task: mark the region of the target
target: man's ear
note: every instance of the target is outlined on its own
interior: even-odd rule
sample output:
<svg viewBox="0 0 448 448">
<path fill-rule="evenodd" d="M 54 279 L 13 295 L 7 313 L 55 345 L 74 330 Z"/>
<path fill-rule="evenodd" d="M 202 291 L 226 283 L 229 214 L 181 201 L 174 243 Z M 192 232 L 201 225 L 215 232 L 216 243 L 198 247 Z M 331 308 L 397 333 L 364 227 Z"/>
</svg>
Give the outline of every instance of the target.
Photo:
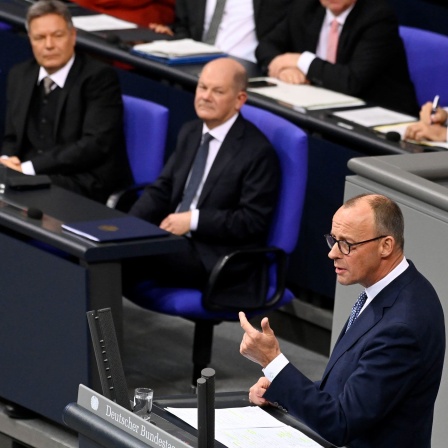
<svg viewBox="0 0 448 448">
<path fill-rule="evenodd" d="M 393 251 L 395 247 L 395 241 L 393 237 L 391 236 L 387 236 L 382 239 L 381 248 L 381 256 L 386 257 L 390 255 Z"/>
</svg>

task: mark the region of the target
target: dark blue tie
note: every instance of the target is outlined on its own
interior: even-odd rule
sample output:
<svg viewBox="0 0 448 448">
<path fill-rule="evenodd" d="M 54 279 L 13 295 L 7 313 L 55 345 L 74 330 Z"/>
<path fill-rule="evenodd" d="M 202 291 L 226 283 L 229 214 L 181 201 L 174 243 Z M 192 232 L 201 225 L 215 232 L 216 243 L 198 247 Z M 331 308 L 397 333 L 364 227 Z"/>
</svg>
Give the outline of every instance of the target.
<svg viewBox="0 0 448 448">
<path fill-rule="evenodd" d="M 363 291 L 358 298 L 352 309 L 346 329 L 346 331 L 347 331 L 356 319 L 358 316 L 367 299 L 367 295 L 365 291 Z"/>
<path fill-rule="evenodd" d="M 178 212 L 184 212 L 189 210 L 192 201 L 197 191 L 203 177 L 209 149 L 209 142 L 214 138 L 208 133 L 203 135 L 201 144 L 198 149 L 196 156 L 193 163 L 189 180 L 184 192 L 182 200 L 178 209 Z"/>
</svg>

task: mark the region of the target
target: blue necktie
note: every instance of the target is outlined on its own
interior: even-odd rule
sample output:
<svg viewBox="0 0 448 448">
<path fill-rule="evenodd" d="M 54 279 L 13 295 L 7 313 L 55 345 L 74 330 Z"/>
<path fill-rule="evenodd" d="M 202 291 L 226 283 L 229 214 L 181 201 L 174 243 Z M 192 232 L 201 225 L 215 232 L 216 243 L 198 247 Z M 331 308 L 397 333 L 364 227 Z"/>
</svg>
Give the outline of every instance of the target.
<svg viewBox="0 0 448 448">
<path fill-rule="evenodd" d="M 184 192 L 182 200 L 178 209 L 178 212 L 184 212 L 189 210 L 192 201 L 197 191 L 203 177 L 209 149 L 209 142 L 214 138 L 208 133 L 203 135 L 201 144 L 198 149 L 196 156 L 193 163 L 189 180 Z"/>
<path fill-rule="evenodd" d="M 356 319 L 358 316 L 367 299 L 367 295 L 365 291 L 363 291 L 358 298 L 352 309 L 346 329 L 346 331 L 347 331 Z"/>
</svg>

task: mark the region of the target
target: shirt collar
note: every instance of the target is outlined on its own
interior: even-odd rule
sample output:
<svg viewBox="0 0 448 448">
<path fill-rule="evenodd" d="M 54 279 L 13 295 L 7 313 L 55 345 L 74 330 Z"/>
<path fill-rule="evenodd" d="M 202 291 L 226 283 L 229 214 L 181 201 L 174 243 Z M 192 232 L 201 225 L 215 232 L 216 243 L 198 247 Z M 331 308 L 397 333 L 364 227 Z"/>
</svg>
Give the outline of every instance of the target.
<svg viewBox="0 0 448 448">
<path fill-rule="evenodd" d="M 352 10 L 354 8 L 355 4 L 353 4 L 346 10 L 340 14 L 341 15 L 335 16 L 327 7 L 326 11 L 326 15 L 324 21 L 326 25 L 330 26 L 333 20 L 336 19 L 341 27 L 342 26 L 343 26 L 349 14 Z"/>
<path fill-rule="evenodd" d="M 39 85 L 42 80 L 47 76 L 51 78 L 52 80 L 58 87 L 63 88 L 64 86 L 70 70 L 73 64 L 75 59 L 75 55 L 73 55 L 67 63 L 60 69 L 54 73 L 50 75 L 47 72 L 45 68 L 41 66 L 39 71 L 37 83 Z"/>
<path fill-rule="evenodd" d="M 202 134 L 208 133 L 221 144 L 225 138 L 231 127 L 232 127 L 236 120 L 239 114 L 237 112 L 236 114 L 232 116 L 232 117 L 222 124 L 210 130 L 204 122 L 203 127 Z"/>
<path fill-rule="evenodd" d="M 370 300 L 374 298 L 378 294 L 389 284 L 405 271 L 408 268 L 409 264 L 405 257 L 403 257 L 402 261 L 388 274 L 383 278 L 379 281 L 370 287 L 366 288 L 367 295 Z"/>
</svg>

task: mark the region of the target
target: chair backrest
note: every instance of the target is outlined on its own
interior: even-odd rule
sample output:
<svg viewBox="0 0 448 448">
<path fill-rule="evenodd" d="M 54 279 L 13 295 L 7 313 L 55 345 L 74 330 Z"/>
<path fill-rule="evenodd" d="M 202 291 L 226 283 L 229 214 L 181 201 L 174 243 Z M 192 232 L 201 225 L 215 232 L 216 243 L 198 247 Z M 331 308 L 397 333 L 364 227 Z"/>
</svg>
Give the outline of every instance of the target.
<svg viewBox="0 0 448 448">
<path fill-rule="evenodd" d="M 267 137 L 277 152 L 281 168 L 281 183 L 279 197 L 268 241 L 268 245 L 282 248 L 288 255 L 293 251 L 296 245 L 299 233 L 306 188 L 308 167 L 308 141 L 306 133 L 298 127 L 285 119 L 265 110 L 253 106 L 245 105 L 242 110 L 242 115 L 258 127 Z"/>
<path fill-rule="evenodd" d="M 399 32 L 404 44 L 407 57 L 410 75 L 415 87 L 418 101 L 421 105 L 428 101 L 432 101 L 435 95 L 439 95 L 442 105 L 448 105 L 448 84 L 447 80 L 448 70 L 448 36 L 443 35 L 429 31 L 411 27 L 404 26 L 400 26 Z"/>
<path fill-rule="evenodd" d="M 152 183 L 158 176 L 163 166 L 168 124 L 169 112 L 167 108 L 153 102 L 146 100 L 125 95 L 123 95 L 124 113 L 124 130 L 128 157 L 135 183 Z"/>
</svg>

